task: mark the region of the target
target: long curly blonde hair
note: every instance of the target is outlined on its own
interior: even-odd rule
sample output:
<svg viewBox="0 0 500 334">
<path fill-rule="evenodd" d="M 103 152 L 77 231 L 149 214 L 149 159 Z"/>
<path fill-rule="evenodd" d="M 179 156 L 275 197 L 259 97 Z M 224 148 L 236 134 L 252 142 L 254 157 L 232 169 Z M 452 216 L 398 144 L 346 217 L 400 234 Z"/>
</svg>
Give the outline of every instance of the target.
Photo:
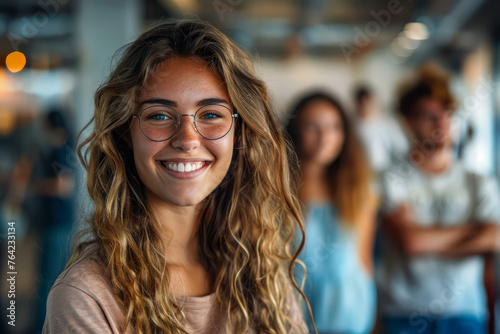
<svg viewBox="0 0 500 334">
<path fill-rule="evenodd" d="M 305 298 L 293 277 L 293 267 L 304 242 L 303 207 L 294 195 L 300 178 L 297 159 L 290 142 L 281 135 L 279 127 L 271 111 L 266 85 L 255 76 L 251 59 L 227 37 L 211 25 L 198 20 L 175 20 L 160 24 L 143 33 L 137 40 L 128 45 L 108 79 L 95 93 L 95 115 L 78 136 L 78 156 L 87 172 L 87 190 L 94 204 L 93 210 L 86 220 L 88 227 L 75 236 L 76 246 L 67 268 L 90 252 L 97 255 L 108 267 L 115 296 L 125 312 L 125 327 L 132 323 L 137 333 L 187 333 L 183 328 L 184 319 L 181 308 L 170 290 L 169 267 L 164 258 L 165 246 L 161 236 L 159 223 L 145 201 L 144 186 L 138 176 L 131 151 L 123 139 L 129 129 L 138 96 L 148 80 L 161 63 L 173 56 L 203 59 L 227 87 L 231 100 L 241 119 L 235 123 L 235 136 L 237 140 L 229 171 L 221 183 L 207 198 L 199 232 L 200 254 L 208 271 L 215 277 L 215 294 L 228 319 L 228 329 L 240 334 L 252 329 L 260 333 L 287 333 L 292 327 L 298 329 L 288 313 L 287 296 L 293 291 L 292 286 Z M 302 235 L 302 241 L 296 250 L 292 246 L 298 226 Z M 93 123 L 94 127 L 83 141 L 79 140 Z"/>
</svg>

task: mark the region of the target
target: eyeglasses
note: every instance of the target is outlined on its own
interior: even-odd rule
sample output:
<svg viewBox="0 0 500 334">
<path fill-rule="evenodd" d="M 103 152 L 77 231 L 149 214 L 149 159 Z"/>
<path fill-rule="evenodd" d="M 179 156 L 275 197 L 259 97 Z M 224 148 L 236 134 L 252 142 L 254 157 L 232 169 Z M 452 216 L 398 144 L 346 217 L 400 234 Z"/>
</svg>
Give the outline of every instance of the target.
<svg viewBox="0 0 500 334">
<path fill-rule="evenodd" d="M 162 105 L 153 105 L 143 109 L 139 115 L 133 115 L 133 117 L 139 119 L 141 130 L 146 137 L 153 141 L 159 142 L 168 140 L 176 133 L 180 126 L 180 118 L 183 116 L 193 116 L 195 127 L 199 134 L 203 137 L 210 140 L 216 140 L 225 136 L 230 130 L 232 126 L 234 118 L 238 117 L 238 113 L 232 113 L 230 109 L 222 105 L 214 104 L 201 107 L 197 110 L 195 114 L 184 114 L 180 115 L 174 110 L 169 107 Z"/>
</svg>

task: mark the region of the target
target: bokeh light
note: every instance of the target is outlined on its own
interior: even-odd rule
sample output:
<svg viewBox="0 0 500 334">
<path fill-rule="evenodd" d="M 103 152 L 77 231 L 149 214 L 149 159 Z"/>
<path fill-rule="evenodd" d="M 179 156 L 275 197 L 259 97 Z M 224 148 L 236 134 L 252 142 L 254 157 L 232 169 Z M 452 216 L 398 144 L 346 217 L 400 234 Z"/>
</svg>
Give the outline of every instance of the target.
<svg viewBox="0 0 500 334">
<path fill-rule="evenodd" d="M 9 70 L 13 73 L 14 73 L 18 72 L 22 70 L 26 64 L 26 58 L 24 54 L 20 52 L 16 51 L 11 53 L 6 57 L 6 65 Z"/>
</svg>

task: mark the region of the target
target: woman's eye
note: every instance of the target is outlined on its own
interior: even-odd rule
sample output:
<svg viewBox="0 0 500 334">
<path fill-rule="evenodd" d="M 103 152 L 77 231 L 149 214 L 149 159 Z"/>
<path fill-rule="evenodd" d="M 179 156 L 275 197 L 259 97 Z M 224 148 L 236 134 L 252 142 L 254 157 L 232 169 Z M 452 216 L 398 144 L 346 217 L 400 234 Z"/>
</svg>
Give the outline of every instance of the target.
<svg viewBox="0 0 500 334">
<path fill-rule="evenodd" d="M 164 120 L 168 119 L 168 116 L 166 115 L 161 114 L 158 114 L 150 116 L 151 119 L 158 120 Z"/>
<path fill-rule="evenodd" d="M 201 116 L 201 118 L 206 119 L 212 119 L 219 118 L 220 116 L 219 114 L 210 112 L 208 113 L 206 113 Z"/>
</svg>

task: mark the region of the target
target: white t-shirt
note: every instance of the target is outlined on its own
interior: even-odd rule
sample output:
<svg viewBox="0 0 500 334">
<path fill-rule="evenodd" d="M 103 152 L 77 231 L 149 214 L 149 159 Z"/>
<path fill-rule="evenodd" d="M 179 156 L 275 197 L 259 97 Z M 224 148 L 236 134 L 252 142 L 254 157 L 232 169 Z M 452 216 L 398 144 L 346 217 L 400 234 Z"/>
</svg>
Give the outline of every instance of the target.
<svg viewBox="0 0 500 334">
<path fill-rule="evenodd" d="M 370 165 L 375 171 L 380 172 L 389 167 L 396 157 L 405 157 L 409 148 L 408 140 L 401 127 L 395 119 L 391 118 L 379 118 L 371 119 L 360 119 L 358 123 L 358 132 Z"/>
<path fill-rule="evenodd" d="M 408 257 L 399 250 L 390 238 L 382 234 L 380 242 L 381 252 L 381 263 L 377 270 L 376 277 L 379 295 L 381 313 L 385 315 L 400 316 L 409 316 L 410 323 L 420 316 L 428 317 L 462 315 L 471 315 L 482 319 L 487 315 L 486 300 L 483 284 L 483 259 L 480 255 L 457 259 L 434 256 Z M 401 204 L 406 203 L 411 205 L 417 224 L 428 227 L 443 226 L 455 226 L 467 223 L 500 222 L 500 192 L 496 180 L 469 173 L 458 163 L 444 173 L 437 175 L 428 175 L 416 168 L 406 159 L 402 159 L 382 174 L 381 181 L 384 194 L 383 212 L 388 213 Z"/>
</svg>

